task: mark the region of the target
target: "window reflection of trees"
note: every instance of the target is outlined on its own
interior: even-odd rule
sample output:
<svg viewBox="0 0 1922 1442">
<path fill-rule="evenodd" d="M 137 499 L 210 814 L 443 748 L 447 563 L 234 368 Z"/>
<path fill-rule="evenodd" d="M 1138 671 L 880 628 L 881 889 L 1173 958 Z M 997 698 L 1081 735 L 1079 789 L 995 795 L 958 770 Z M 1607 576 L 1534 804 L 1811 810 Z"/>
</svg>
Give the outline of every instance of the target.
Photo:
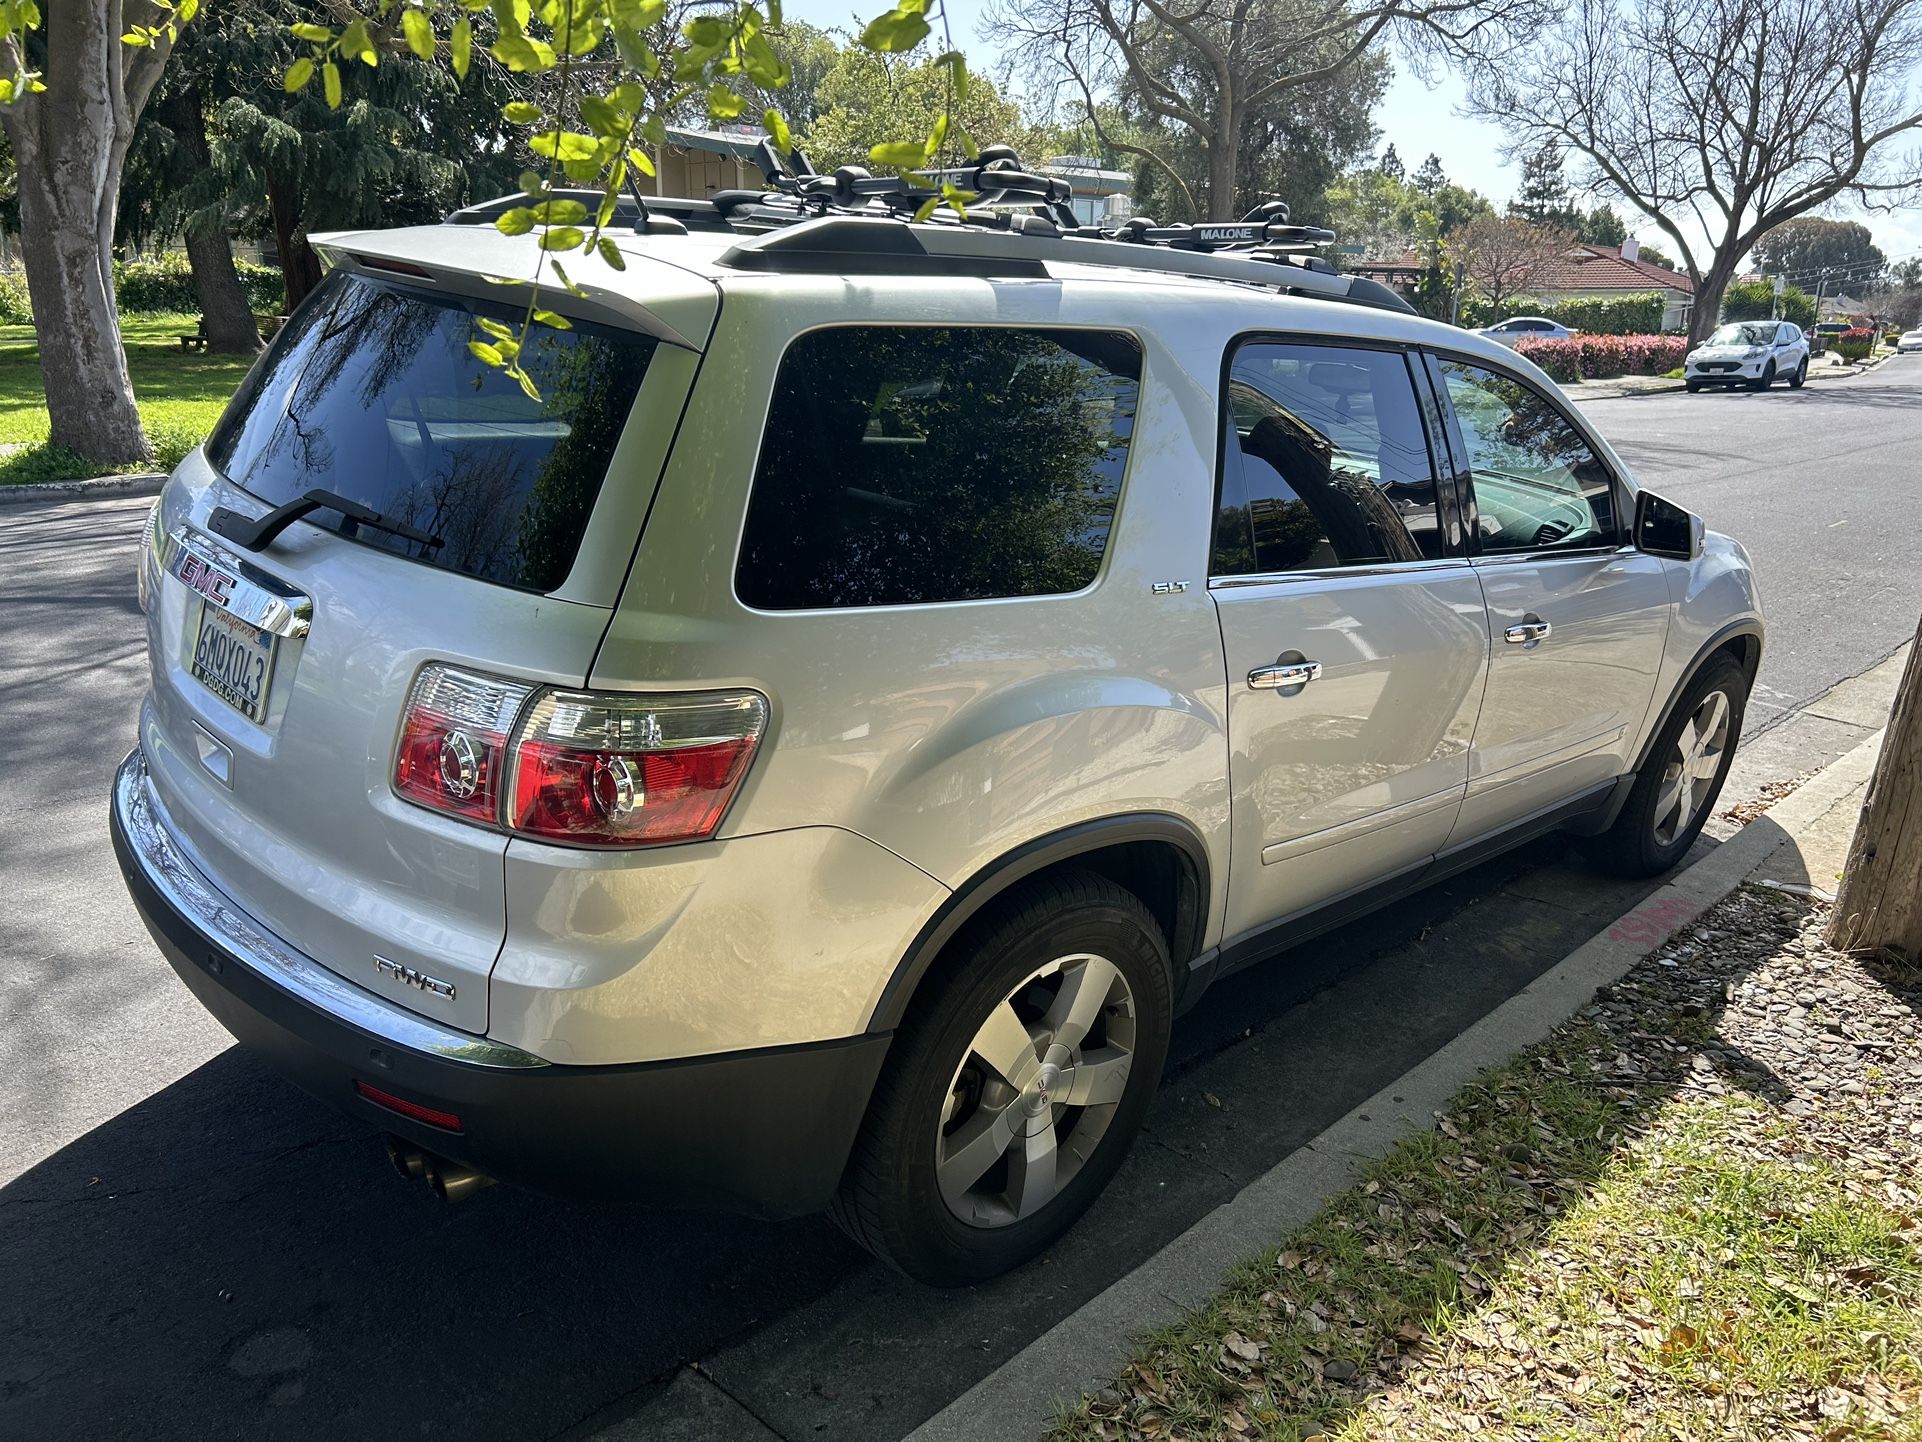
<svg viewBox="0 0 1922 1442">
<path fill-rule="evenodd" d="M 797 339 L 781 364 L 746 526 L 737 586 L 749 603 L 776 608 L 876 605 L 1060 593 L 1079 589 L 1094 580 L 1109 533 L 1137 405 L 1140 353 L 1125 335 L 982 328 L 863 328 L 821 330 Z"/>
<path fill-rule="evenodd" d="M 655 342 L 588 328 L 536 331 L 522 360 L 541 394 L 538 401 L 469 353 L 473 317 L 469 305 L 340 275 L 330 278 L 262 367 L 262 382 L 245 393 L 209 450 L 217 465 L 264 500 L 285 501 L 314 488 L 336 491 L 441 539 L 438 547 L 424 549 L 383 533 L 362 531 L 357 538 L 449 568 L 528 589 L 550 590 L 564 579 Z"/>
</svg>

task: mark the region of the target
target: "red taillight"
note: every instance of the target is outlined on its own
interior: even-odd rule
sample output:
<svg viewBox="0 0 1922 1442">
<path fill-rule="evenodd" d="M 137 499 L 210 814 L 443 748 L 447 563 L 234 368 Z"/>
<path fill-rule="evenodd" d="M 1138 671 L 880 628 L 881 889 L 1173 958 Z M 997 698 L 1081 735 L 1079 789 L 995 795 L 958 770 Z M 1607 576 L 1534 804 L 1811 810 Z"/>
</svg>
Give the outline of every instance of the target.
<svg viewBox="0 0 1922 1442">
<path fill-rule="evenodd" d="M 477 821 L 498 824 L 511 727 L 533 687 L 446 666 L 432 664 L 421 671 L 410 695 L 395 761 L 394 784 L 399 795 L 426 806 Z"/>
<path fill-rule="evenodd" d="M 512 830 L 542 839 L 600 846 L 637 846 L 701 839 L 713 833 L 747 770 L 766 724 L 766 701 L 756 693 L 738 692 L 659 696 L 549 692 L 530 709 L 514 748 L 514 776 L 508 816 Z"/>
<path fill-rule="evenodd" d="M 354 1085 L 359 1095 L 376 1105 L 408 1118 L 449 1131 L 458 1133 L 463 1130 L 461 1119 L 458 1115 L 399 1097 L 356 1079 Z"/>
</svg>

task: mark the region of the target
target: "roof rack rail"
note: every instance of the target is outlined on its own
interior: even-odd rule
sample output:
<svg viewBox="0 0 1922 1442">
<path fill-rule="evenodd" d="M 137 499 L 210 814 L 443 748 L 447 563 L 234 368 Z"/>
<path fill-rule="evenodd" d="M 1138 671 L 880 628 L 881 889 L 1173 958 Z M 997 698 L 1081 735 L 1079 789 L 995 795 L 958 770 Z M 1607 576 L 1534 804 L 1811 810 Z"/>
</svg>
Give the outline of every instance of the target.
<svg viewBox="0 0 1922 1442">
<path fill-rule="evenodd" d="M 1342 275 L 1316 252 L 1336 238 L 1331 230 L 1292 224 L 1286 204 L 1270 200 L 1239 221 L 1165 225 L 1137 216 L 1111 231 L 1078 222 L 1066 180 L 1028 171 L 1010 146 L 987 147 L 971 165 L 930 172 L 912 179 L 872 175 L 862 167 L 843 166 L 827 176 L 815 173 L 799 148 L 784 157 L 763 137 L 755 155 L 768 189 L 721 191 L 704 200 L 642 196 L 637 187 L 616 200 L 613 218 L 640 233 L 678 234 L 693 230 L 746 235 L 719 258 L 722 264 L 743 269 L 825 273 L 931 273 L 996 277 L 1040 277 L 1048 260 L 1197 276 L 1407 312 L 1414 308 L 1392 289 L 1366 277 Z M 515 194 L 467 207 L 447 216 L 451 224 L 489 223 L 528 199 Z M 596 209 L 603 203 L 603 191 L 576 188 L 551 193 Z M 972 193 L 964 209 L 948 204 L 943 190 L 915 182 L 930 179 Z"/>
<path fill-rule="evenodd" d="M 939 222 L 908 224 L 878 216 L 832 215 L 739 241 L 719 257 L 720 263 L 742 269 L 818 273 L 901 273 L 919 270 L 940 274 L 1016 278 L 1045 277 L 1047 261 L 1124 268 L 1228 281 L 1402 312 L 1413 311 L 1407 300 L 1377 282 L 1304 263 L 1294 254 L 1176 248 L 1170 244 L 1119 240 L 1085 228 L 1066 233 L 1018 223 L 1001 230 Z"/>
</svg>

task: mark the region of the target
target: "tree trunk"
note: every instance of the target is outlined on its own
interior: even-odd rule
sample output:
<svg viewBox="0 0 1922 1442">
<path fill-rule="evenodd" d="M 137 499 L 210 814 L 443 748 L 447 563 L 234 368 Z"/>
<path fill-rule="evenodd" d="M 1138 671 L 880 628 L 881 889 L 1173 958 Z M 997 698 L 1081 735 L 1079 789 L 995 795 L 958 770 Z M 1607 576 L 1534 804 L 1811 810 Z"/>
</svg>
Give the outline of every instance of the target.
<svg viewBox="0 0 1922 1442">
<path fill-rule="evenodd" d="M 118 326 L 111 267 L 117 198 L 133 125 L 164 63 L 166 45 L 147 46 L 128 58 L 121 36 L 132 18 L 116 0 L 105 3 L 62 3 L 47 7 L 45 90 L 0 108 L 17 166 L 22 255 L 32 302 L 52 441 L 105 468 L 149 460 L 152 453 L 142 430 Z"/>
<path fill-rule="evenodd" d="M 1242 118 L 1232 105 L 1224 101 L 1217 113 L 1217 123 L 1208 148 L 1209 178 L 1206 219 L 1217 221 L 1231 221 L 1239 218 L 1236 203 L 1237 176 L 1242 124 Z"/>
<path fill-rule="evenodd" d="M 1718 255 L 1696 285 L 1688 339 L 1691 347 L 1701 344 L 1717 325 L 1724 293 L 1734 274 L 1739 256 Z"/>
<path fill-rule="evenodd" d="M 262 348 L 249 297 L 234 265 L 230 233 L 219 220 L 205 214 L 190 218 L 182 230 L 210 351 L 223 354 L 254 355 Z M 174 134 L 185 164 L 193 170 L 205 170 L 211 163 L 203 99 L 197 88 L 186 88 L 164 96 L 166 125 Z"/>
<path fill-rule="evenodd" d="M 1912 647 L 1844 871 L 1826 939 L 1837 949 L 1861 953 L 1890 953 L 1910 964 L 1922 963 L 1922 633 Z"/>
<path fill-rule="evenodd" d="M 286 310 L 289 315 L 322 279 L 321 266 L 301 227 L 301 215 L 297 189 L 274 178 L 269 178 L 268 197 L 286 296 Z"/>
</svg>

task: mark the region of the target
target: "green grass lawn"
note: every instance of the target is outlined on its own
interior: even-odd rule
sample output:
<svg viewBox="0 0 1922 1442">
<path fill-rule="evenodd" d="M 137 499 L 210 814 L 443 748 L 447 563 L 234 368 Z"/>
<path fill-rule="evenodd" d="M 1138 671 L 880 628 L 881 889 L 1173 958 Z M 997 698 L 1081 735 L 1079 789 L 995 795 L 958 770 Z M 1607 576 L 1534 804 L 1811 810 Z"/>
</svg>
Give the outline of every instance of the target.
<svg viewBox="0 0 1922 1442">
<path fill-rule="evenodd" d="M 162 314 L 121 317 L 123 337 L 142 420 L 156 453 L 155 467 L 168 470 L 209 432 L 251 363 L 249 359 L 182 351 L 177 336 L 194 332 L 199 322 L 196 315 Z M 0 457 L 0 484 L 84 478 L 98 473 L 99 468 L 72 453 L 46 445 L 49 427 L 35 333 L 30 326 L 0 325 L 0 445 L 24 445 L 29 448 Z"/>
</svg>

